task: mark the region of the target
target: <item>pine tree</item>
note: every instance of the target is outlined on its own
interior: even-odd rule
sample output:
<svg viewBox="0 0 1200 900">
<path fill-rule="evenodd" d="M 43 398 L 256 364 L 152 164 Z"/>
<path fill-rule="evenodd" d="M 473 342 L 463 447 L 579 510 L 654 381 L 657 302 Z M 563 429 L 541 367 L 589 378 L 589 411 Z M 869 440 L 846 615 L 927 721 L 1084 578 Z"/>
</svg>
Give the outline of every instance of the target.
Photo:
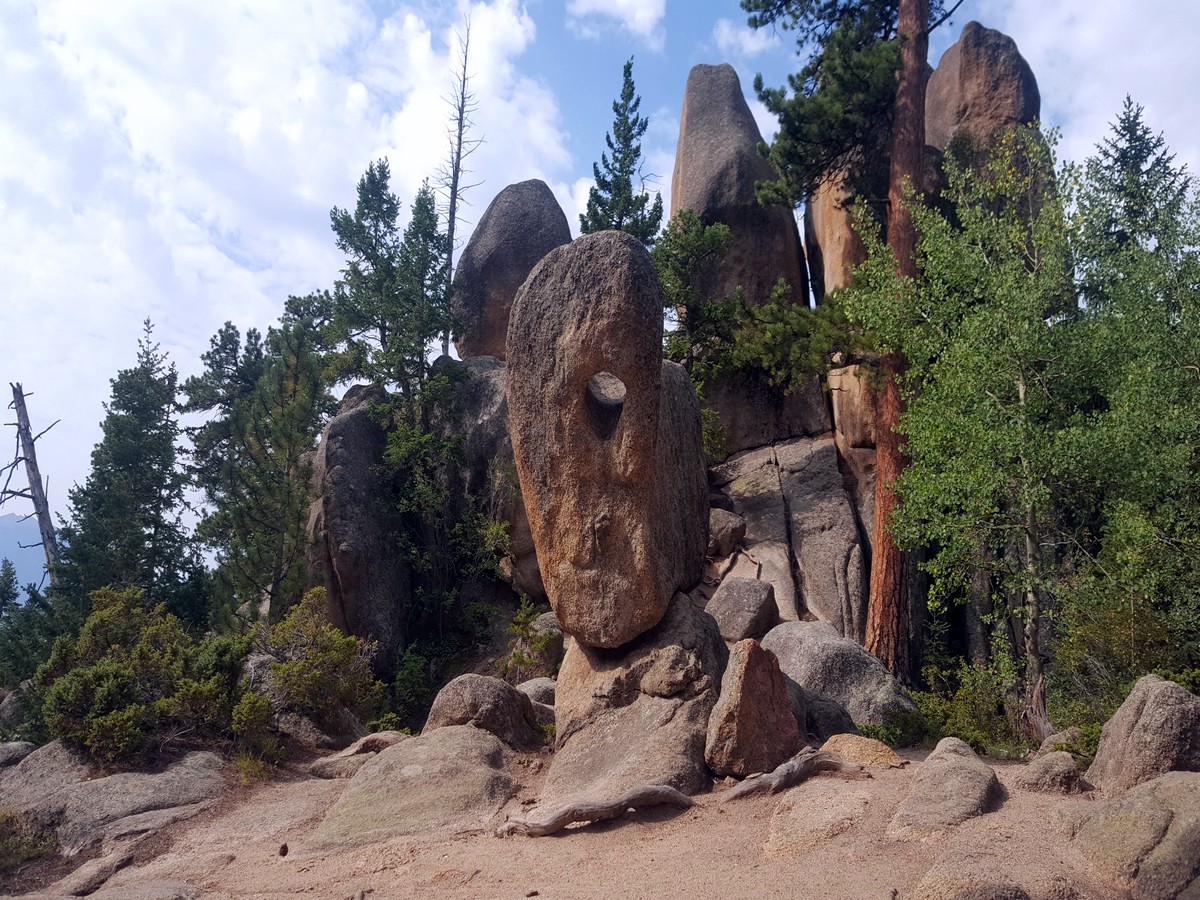
<svg viewBox="0 0 1200 900">
<path fill-rule="evenodd" d="M 19 590 L 15 566 L 9 559 L 5 558 L 0 563 L 0 619 L 4 618 L 9 612 L 16 608 L 19 597 Z"/>
<path fill-rule="evenodd" d="M 178 464 L 179 428 L 176 402 L 177 370 L 153 340 L 151 323 L 146 320 L 135 367 L 120 372 L 112 381 L 112 393 L 102 426 L 103 437 L 92 453 L 92 468 L 86 483 L 69 490 L 69 514 L 61 532 L 64 540 L 56 590 L 86 608 L 86 594 L 106 585 L 141 587 L 148 604 L 163 602 L 182 619 L 199 625 L 208 615 L 201 571 L 181 520 L 187 476 Z"/>
<path fill-rule="evenodd" d="M 652 204 L 648 192 L 634 193 L 634 177 L 642 178 L 641 140 L 648 126 L 648 119 L 638 115 L 641 99 L 635 92 L 632 74 L 633 58 L 624 64 L 622 93 L 619 100 L 613 102 L 614 120 L 612 130 L 605 138 L 609 153 L 602 153 L 600 164 L 593 164 L 594 185 L 590 190 L 586 212 L 580 216 L 581 230 L 584 235 L 604 230 L 619 230 L 631 234 L 648 247 L 653 245 L 662 221 L 663 209 L 661 194 L 656 194 Z"/>
<path fill-rule="evenodd" d="M 192 430 L 194 477 L 210 506 L 196 533 L 217 555 L 216 586 L 228 612 L 245 608 L 252 617 L 263 605 L 277 613 L 300 597 L 305 583 L 305 534 L 311 467 L 307 461 L 330 403 L 321 376 L 321 361 L 316 347 L 317 331 L 313 321 L 288 314 L 279 327 L 269 329 L 265 343 L 250 329 L 243 348 L 237 328 L 228 322 L 212 340 L 210 351 L 203 355 L 206 371 L 184 383 L 185 411 L 216 413 L 207 423 Z"/>
</svg>

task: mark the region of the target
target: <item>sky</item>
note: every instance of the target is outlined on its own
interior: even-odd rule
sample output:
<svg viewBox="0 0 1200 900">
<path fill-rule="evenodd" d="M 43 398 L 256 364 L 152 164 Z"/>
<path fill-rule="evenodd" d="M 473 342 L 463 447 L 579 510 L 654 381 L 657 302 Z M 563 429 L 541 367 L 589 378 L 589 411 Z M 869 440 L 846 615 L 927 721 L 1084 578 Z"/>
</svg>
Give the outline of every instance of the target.
<svg viewBox="0 0 1200 900">
<path fill-rule="evenodd" d="M 61 420 L 37 445 L 53 508 L 65 512 L 68 486 L 85 481 L 113 375 L 134 363 L 142 322 L 146 317 L 183 378 L 200 371 L 200 355 L 224 321 L 263 330 L 279 316 L 286 296 L 331 287 L 342 264 L 328 225 L 331 206 L 353 207 L 356 182 L 372 159 L 389 158 L 393 189 L 406 204 L 447 155 L 448 96 L 463 22 L 470 20 L 469 84 L 478 104 L 471 135 L 484 141 L 470 160 L 472 187 L 459 229 L 464 239 L 494 195 L 510 183 L 537 177 L 549 183 L 576 232 L 627 58 L 634 58 L 634 76 L 650 126 L 642 144 L 648 172 L 667 205 L 684 85 L 691 65 L 729 61 L 736 67 L 765 137 L 774 129 L 750 87 L 756 72 L 776 86 L 800 66 L 790 35 L 749 31 L 736 0 L 177 0 L 0 0 L 0 381 L 24 384 L 35 430 Z M 1102 138 L 1128 92 L 1190 170 L 1200 172 L 1200 123 L 1192 94 L 1200 78 L 1200 5 L 1186 0 L 1142 0 L 1134 13 L 1119 0 L 967 0 L 930 43 L 934 63 L 972 18 L 1012 35 L 1039 80 L 1044 120 L 1064 130 L 1059 155 L 1081 161 Z M 0 441 L 0 465 L 10 458 Z"/>
</svg>

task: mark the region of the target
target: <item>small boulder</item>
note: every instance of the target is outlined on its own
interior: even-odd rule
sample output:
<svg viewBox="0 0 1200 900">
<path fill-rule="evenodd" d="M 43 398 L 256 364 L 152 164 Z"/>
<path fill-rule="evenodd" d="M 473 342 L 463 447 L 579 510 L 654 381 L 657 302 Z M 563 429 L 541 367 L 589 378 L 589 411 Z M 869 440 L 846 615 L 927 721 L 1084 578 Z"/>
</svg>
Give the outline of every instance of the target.
<svg viewBox="0 0 1200 900">
<path fill-rule="evenodd" d="M 852 640 L 841 636 L 829 623 L 815 621 L 785 622 L 772 629 L 762 640 L 763 647 L 775 654 L 784 673 L 806 689 L 834 699 L 846 709 L 856 723 L 882 724 L 888 712 L 912 712 L 916 707 L 900 684 L 875 657 Z"/>
<path fill-rule="evenodd" d="M 941 855 L 921 879 L 913 891 L 913 900 L 1030 900 L 1030 894 L 1020 885 L 1014 882 L 1010 874 L 1013 870 L 1012 859 L 1006 853 L 989 850 L 974 850 L 952 849 Z M 1062 897 L 1061 893 L 1050 896 Z"/>
<path fill-rule="evenodd" d="M 528 696 L 532 701 L 554 707 L 555 701 L 556 681 L 548 677 L 539 677 L 527 680 L 517 685 L 517 689 Z"/>
<path fill-rule="evenodd" d="M 846 760 L 870 768 L 881 769 L 898 768 L 908 765 L 909 761 L 901 757 L 892 749 L 880 741 L 855 734 L 843 733 L 830 738 L 819 748 L 823 751 L 836 754 Z"/>
<path fill-rule="evenodd" d="M 503 361 L 506 357 L 506 340 L 510 313 L 516 293 L 535 265 L 552 250 L 571 241 L 571 233 L 566 217 L 549 187 L 542 180 L 532 179 L 505 187 L 491 202 L 479 220 L 459 260 L 455 273 L 452 310 L 459 323 L 455 336 L 455 345 L 462 359 L 488 355 Z"/>
<path fill-rule="evenodd" d="M 770 583 L 753 579 L 730 576 L 723 580 L 705 608 L 716 622 L 723 638 L 727 641 L 735 642 L 749 638 L 760 639 L 778 622 L 778 611 L 773 587 Z"/>
<path fill-rule="evenodd" d="M 804 737 L 793 714 L 783 675 L 774 656 L 752 639 L 739 641 L 733 648 L 721 684 L 720 694 L 708 723 L 705 758 L 715 774 L 743 778 L 751 774 L 770 772 L 793 756 L 803 745 Z"/>
<path fill-rule="evenodd" d="M 800 856 L 809 853 L 819 845 L 848 831 L 864 817 L 871 800 L 871 791 L 840 780 L 817 778 L 802 783 L 782 796 L 771 817 L 767 841 L 763 847 L 764 855 L 769 858 Z"/>
<path fill-rule="evenodd" d="M 542 739 L 536 715 L 529 697 L 501 679 L 475 674 L 465 674 L 450 681 L 435 698 L 422 733 L 427 734 L 441 728 L 471 724 L 493 734 L 509 746 L 515 748 L 531 749 L 541 745 Z"/>
<path fill-rule="evenodd" d="M 1103 727 L 1095 758 L 1086 775 L 1087 780 L 1111 797 L 1169 771 L 1200 771 L 1200 698 L 1174 683 L 1155 675 L 1147 675 L 1138 680 L 1126 700 Z"/>
<path fill-rule="evenodd" d="M 26 681 L 21 687 L 6 694 L 0 701 L 0 723 L 10 728 L 17 728 L 25 723 L 25 713 L 22 704 L 22 693 L 30 683 Z"/>
<path fill-rule="evenodd" d="M 857 734 L 858 731 L 850 715 L 842 705 L 835 700 L 804 688 L 799 685 L 785 673 L 785 679 L 794 714 L 803 731 L 814 741 L 823 742 L 839 734 Z"/>
<path fill-rule="evenodd" d="M 704 756 L 707 729 L 729 653 L 711 617 L 695 607 L 686 595 L 677 593 L 660 625 L 624 647 L 611 651 L 571 642 L 561 669 L 556 689 L 557 746 L 543 789 L 543 803 L 560 803 L 582 795 L 609 799 L 633 788 L 663 784 L 691 794 L 711 784 Z"/>
<path fill-rule="evenodd" d="M 466 820 L 478 822 L 493 816 L 516 792 L 517 784 L 502 771 L 511 754 L 495 736 L 471 725 L 447 726 L 397 744 L 376 754 L 350 779 L 343 793 L 315 830 L 312 841 L 315 846 L 359 846 Z"/>
<path fill-rule="evenodd" d="M 940 837 L 959 824 L 994 809 L 1003 798 L 1003 790 L 992 768 L 979 759 L 966 743 L 956 737 L 942 738 L 934 750 L 916 770 L 910 792 L 901 803 L 887 828 L 887 836 L 899 840 L 924 840 Z"/>
<path fill-rule="evenodd" d="M 309 765 L 309 774 L 321 779 L 338 779 L 351 778 L 375 754 L 412 736 L 402 732 L 390 730 L 368 734 L 338 753 L 318 759 Z"/>
<path fill-rule="evenodd" d="M 744 538 L 746 533 L 746 522 L 744 518 L 724 509 L 714 508 L 709 510 L 709 541 L 707 551 L 708 558 L 721 559 L 730 556 Z"/>
<path fill-rule="evenodd" d="M 1080 729 L 1076 726 L 1071 726 L 1063 731 L 1052 734 L 1046 737 L 1039 746 L 1038 750 L 1033 754 L 1033 758 L 1039 758 L 1051 753 L 1064 750 L 1069 746 L 1078 742 L 1080 738 Z"/>
<path fill-rule="evenodd" d="M 1064 816 L 1075 845 L 1097 873 L 1137 898 L 1191 898 L 1200 896 L 1200 784 L 1200 773 L 1170 772 L 1133 787 L 1116 799 L 1072 807 Z"/>
<path fill-rule="evenodd" d="M 1015 774 L 1013 780 L 1014 785 L 1021 790 L 1032 792 L 1066 794 L 1078 793 L 1084 790 L 1080 772 L 1073 756 L 1065 751 L 1054 751 L 1036 758 Z"/>
<path fill-rule="evenodd" d="M 15 765 L 20 762 L 37 748 L 35 744 L 26 741 L 0 742 L 0 769 Z"/>
</svg>

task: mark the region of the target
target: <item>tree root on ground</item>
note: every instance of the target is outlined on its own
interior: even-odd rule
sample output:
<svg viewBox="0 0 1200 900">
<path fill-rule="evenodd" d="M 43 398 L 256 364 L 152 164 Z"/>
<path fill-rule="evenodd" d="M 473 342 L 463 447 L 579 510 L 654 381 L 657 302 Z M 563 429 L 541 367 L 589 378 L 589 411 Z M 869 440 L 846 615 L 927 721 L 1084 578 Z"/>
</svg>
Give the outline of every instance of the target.
<svg viewBox="0 0 1200 900">
<path fill-rule="evenodd" d="M 653 785 L 632 789 L 608 802 L 585 801 L 566 804 L 550 810 L 539 818 L 513 819 L 505 821 L 496 831 L 497 837 L 507 837 L 518 833 L 533 837 L 543 836 L 555 833 L 574 823 L 583 822 L 597 822 L 619 818 L 629 809 L 665 805 L 685 809 L 693 805 L 693 800 L 672 787 L 662 785 Z"/>
<path fill-rule="evenodd" d="M 870 774 L 863 766 L 848 762 L 831 753 L 818 751 L 809 746 L 769 773 L 751 775 L 723 795 L 722 802 L 762 793 L 774 794 L 798 784 L 807 778 L 820 772 L 828 772 L 852 779 L 872 778 Z"/>
</svg>

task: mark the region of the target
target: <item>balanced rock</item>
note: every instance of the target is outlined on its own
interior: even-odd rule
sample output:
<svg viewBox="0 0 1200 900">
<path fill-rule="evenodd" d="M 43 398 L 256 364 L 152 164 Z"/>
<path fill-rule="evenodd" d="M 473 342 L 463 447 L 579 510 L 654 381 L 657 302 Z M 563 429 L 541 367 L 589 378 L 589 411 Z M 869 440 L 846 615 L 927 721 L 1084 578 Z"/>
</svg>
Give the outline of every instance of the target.
<svg viewBox="0 0 1200 900">
<path fill-rule="evenodd" d="M 766 303 L 777 280 L 783 277 L 792 287 L 792 302 L 807 305 L 808 288 L 798 230 L 791 209 L 785 206 L 764 206 L 757 201 L 755 183 L 776 180 L 779 173 L 757 152 L 762 137 L 747 104 L 737 74 L 730 64 L 693 66 L 686 83 L 672 184 L 671 214 L 690 208 L 706 226 L 721 222 L 730 228 L 731 246 L 712 283 L 701 286 L 704 297 L 725 298 L 741 285 L 748 303 L 756 306 Z"/>
<path fill-rule="evenodd" d="M 480 219 L 460 258 L 455 275 L 452 309 L 459 322 L 455 345 L 461 357 L 491 356 L 504 361 L 510 311 L 517 291 L 535 265 L 552 249 L 570 242 L 571 236 L 567 219 L 549 187 L 541 180 L 534 179 L 507 186 L 493 200 Z"/>
<path fill-rule="evenodd" d="M 381 461 L 387 440 L 383 429 L 371 416 L 370 405 L 387 400 L 384 390 L 357 385 L 348 391 L 336 416 L 327 424 L 314 457 L 312 478 L 316 497 L 310 508 L 307 532 L 310 543 L 308 558 L 311 575 L 326 587 L 330 620 L 346 633 L 378 642 L 378 651 L 373 659 L 377 677 L 389 682 L 394 676 L 397 653 L 407 642 L 403 627 L 412 594 L 412 573 L 403 555 L 397 553 L 389 526 L 379 518 L 375 500 L 378 493 L 373 473 Z"/>
<path fill-rule="evenodd" d="M 450 681 L 436 696 L 422 733 L 428 734 L 440 728 L 471 724 L 493 734 L 510 747 L 528 749 L 538 747 L 542 742 L 537 717 L 528 696 L 501 679 L 475 674 L 464 674 Z"/>
<path fill-rule="evenodd" d="M 991 767 L 982 762 L 965 742 L 953 737 L 942 738 L 934 750 L 916 770 L 911 791 L 900 804 L 887 829 L 888 837 L 900 840 L 924 840 L 941 836 L 955 826 L 995 808 L 1003 797 L 1003 789 Z"/>
<path fill-rule="evenodd" d="M 856 723 L 881 724 L 889 712 L 913 712 L 915 706 L 902 687 L 878 660 L 854 641 L 841 636 L 826 622 L 784 622 L 773 629 L 762 639 L 762 646 L 776 654 L 783 672 L 804 688 L 834 699 L 845 708 Z"/>
<path fill-rule="evenodd" d="M 1099 874 L 1136 898 L 1194 898 L 1200 894 L 1200 773 L 1171 772 L 1138 785 L 1114 800 L 1077 806 L 1064 814 L 1075 845 Z"/>
<path fill-rule="evenodd" d="M 770 772 L 793 756 L 802 746 L 804 737 L 793 714 L 783 675 L 774 656 L 752 639 L 738 641 L 732 649 L 722 682 L 719 697 L 708 723 L 705 756 L 710 768 L 719 775 L 730 775 L 742 778 L 754 773 Z"/>
<path fill-rule="evenodd" d="M 1019 789 L 1032 792 L 1067 794 L 1078 793 L 1083 790 L 1081 774 L 1073 756 L 1065 751 L 1053 751 L 1037 757 L 1014 775 L 1013 782 Z"/>
<path fill-rule="evenodd" d="M 773 586 L 768 582 L 739 577 L 726 577 L 721 583 L 705 608 L 716 622 L 723 638 L 728 641 L 736 642 L 749 638 L 760 639 L 777 623 L 778 615 Z"/>
<path fill-rule="evenodd" d="M 376 754 L 351 778 L 342 794 L 315 831 L 312 839 L 315 846 L 358 846 L 465 820 L 478 822 L 495 814 L 517 790 L 517 785 L 503 770 L 511 755 L 496 736 L 467 724 L 439 729 L 399 743 Z"/>
<path fill-rule="evenodd" d="M 695 607 L 687 596 L 679 592 L 673 598 L 665 617 L 656 627 L 617 651 L 591 647 L 576 641 L 571 642 L 561 668 L 556 688 L 557 748 L 543 788 L 543 802 L 556 804 L 578 796 L 611 798 L 637 787 L 664 784 L 685 792 L 696 792 L 710 783 L 704 754 L 708 723 L 717 698 L 728 652 L 711 617 Z"/>
<path fill-rule="evenodd" d="M 1040 115 L 1040 95 L 1034 74 L 1010 37 L 973 21 L 966 24 L 958 41 L 946 50 L 927 84 L 925 134 L 926 143 L 944 151 L 956 133 L 963 129 L 978 142 L 988 141 L 998 129 L 1033 122 Z"/>
<path fill-rule="evenodd" d="M 1138 680 L 1126 700 L 1103 727 L 1095 758 L 1086 775 L 1087 780 L 1110 796 L 1116 795 L 1168 771 L 1200 771 L 1200 698 L 1174 683 L 1155 675 L 1147 675 Z"/>
<path fill-rule="evenodd" d="M 585 236 L 553 251 L 537 265 L 519 291 L 513 307 L 508 336 L 507 399 L 516 467 L 549 600 L 565 632 L 588 646 L 618 648 L 659 623 L 677 589 L 688 589 L 700 581 L 707 543 L 708 505 L 698 402 L 685 369 L 661 359 L 663 294 L 650 256 L 637 240 L 621 232 L 607 231 Z"/>
</svg>

